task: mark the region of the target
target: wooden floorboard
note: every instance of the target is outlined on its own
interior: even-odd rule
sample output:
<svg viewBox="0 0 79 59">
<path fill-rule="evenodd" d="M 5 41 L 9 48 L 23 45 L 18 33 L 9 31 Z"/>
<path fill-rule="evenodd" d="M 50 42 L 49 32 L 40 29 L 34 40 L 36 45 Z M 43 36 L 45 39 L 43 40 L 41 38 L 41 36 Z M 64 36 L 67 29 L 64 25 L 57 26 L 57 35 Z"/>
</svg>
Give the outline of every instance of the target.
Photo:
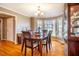
<svg viewBox="0 0 79 59">
<path fill-rule="evenodd" d="M 24 56 L 24 53 L 21 53 L 21 45 L 19 44 L 14 44 L 13 42 L 4 40 L 0 40 L 0 56 Z M 51 50 L 49 50 L 47 54 L 46 50 L 44 46 L 42 50 L 43 50 L 43 51 L 42 55 L 45 56 L 64 56 L 64 48 L 65 44 L 61 44 L 58 40 L 52 40 L 52 43 Z M 34 56 L 40 56 L 40 54 L 38 50 L 36 48 L 34 51 Z M 31 56 L 31 51 L 28 47 L 27 50 L 27 55 L 26 53 L 27 56 Z"/>
</svg>

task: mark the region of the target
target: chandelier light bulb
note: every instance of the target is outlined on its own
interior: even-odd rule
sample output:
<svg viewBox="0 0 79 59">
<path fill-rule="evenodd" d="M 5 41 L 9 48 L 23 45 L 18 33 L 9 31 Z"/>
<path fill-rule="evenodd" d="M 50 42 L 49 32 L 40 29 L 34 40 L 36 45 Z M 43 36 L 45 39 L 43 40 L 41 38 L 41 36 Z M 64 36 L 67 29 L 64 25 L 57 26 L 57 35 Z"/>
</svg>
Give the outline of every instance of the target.
<svg viewBox="0 0 79 59">
<path fill-rule="evenodd" d="M 45 13 L 41 10 L 40 6 L 37 6 L 37 10 L 35 14 L 37 16 L 43 16 L 44 14 Z"/>
</svg>

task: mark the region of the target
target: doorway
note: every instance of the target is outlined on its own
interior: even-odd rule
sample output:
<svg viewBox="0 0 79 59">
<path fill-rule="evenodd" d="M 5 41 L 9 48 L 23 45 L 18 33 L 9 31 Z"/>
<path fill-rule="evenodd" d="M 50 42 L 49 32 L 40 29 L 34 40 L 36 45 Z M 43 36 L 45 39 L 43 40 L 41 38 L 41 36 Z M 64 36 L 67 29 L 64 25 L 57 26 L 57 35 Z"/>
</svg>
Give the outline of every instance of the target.
<svg viewBox="0 0 79 59">
<path fill-rule="evenodd" d="M 15 43 L 15 17 L 10 15 L 4 14 L 0 14 L 0 40 L 6 40 L 11 41 Z"/>
</svg>

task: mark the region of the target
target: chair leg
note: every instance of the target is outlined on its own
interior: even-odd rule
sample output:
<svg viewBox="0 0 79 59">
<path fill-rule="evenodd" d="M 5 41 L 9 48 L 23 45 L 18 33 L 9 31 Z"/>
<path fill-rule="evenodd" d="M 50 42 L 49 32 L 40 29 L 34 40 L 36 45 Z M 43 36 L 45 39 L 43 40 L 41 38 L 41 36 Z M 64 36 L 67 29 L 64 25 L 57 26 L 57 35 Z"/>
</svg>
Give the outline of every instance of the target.
<svg viewBox="0 0 79 59">
<path fill-rule="evenodd" d="M 39 50 L 39 44 L 38 46 L 38 52 Z"/>
<path fill-rule="evenodd" d="M 26 40 L 25 43 L 25 54 L 24 54 L 26 57 Z"/>
<path fill-rule="evenodd" d="M 48 54 L 48 49 L 47 42 L 46 43 L 46 51 Z"/>
<path fill-rule="evenodd" d="M 49 49 L 51 49 L 51 43 L 49 43 Z"/>
<path fill-rule="evenodd" d="M 26 46 L 25 49 L 25 54 L 24 54 L 26 57 Z"/>
<path fill-rule="evenodd" d="M 23 51 L 24 45 L 24 40 L 23 40 L 21 52 Z"/>
<path fill-rule="evenodd" d="M 33 49 L 32 47 L 31 52 L 32 52 L 31 54 L 33 57 Z"/>
<path fill-rule="evenodd" d="M 49 37 L 49 50 L 51 49 L 51 45 L 50 47 L 51 41 Z"/>
</svg>

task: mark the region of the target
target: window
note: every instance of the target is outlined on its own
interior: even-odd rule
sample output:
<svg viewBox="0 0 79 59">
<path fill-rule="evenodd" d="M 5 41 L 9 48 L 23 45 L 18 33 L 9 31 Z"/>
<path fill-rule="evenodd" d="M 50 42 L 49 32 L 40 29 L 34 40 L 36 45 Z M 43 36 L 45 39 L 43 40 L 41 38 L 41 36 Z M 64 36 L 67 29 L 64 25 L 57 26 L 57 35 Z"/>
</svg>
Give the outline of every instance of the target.
<svg viewBox="0 0 79 59">
<path fill-rule="evenodd" d="M 49 30 L 53 30 L 53 21 L 51 20 L 44 20 L 44 29 L 47 29 L 49 32 Z"/>
<path fill-rule="evenodd" d="M 58 21 L 58 37 L 62 38 L 62 18 L 61 17 L 57 19 Z"/>
<path fill-rule="evenodd" d="M 45 30 L 43 29 L 50 31 L 48 30 L 52 30 L 53 31 L 53 27 L 54 23 L 53 20 L 47 19 L 49 20 L 44 20 L 38 19 L 37 22 L 37 31 L 40 26 L 40 30 Z M 54 30 L 55 33 L 55 28 Z M 55 27 L 55 26 L 54 25 L 54 27 Z M 52 33 L 53 33 L 54 32 L 52 32 Z"/>
<path fill-rule="evenodd" d="M 64 20 L 64 39 L 65 37 L 67 40 L 68 35 L 67 37 L 67 32 L 68 26 L 67 28 L 68 24 L 67 26 L 67 20 Z"/>
<path fill-rule="evenodd" d="M 37 21 L 37 28 L 40 27 L 42 31 L 44 29 L 45 29 L 49 31 L 50 30 L 52 30 L 52 36 L 55 36 L 60 38 L 61 39 L 65 36 L 67 35 L 67 19 L 65 22 L 65 19 L 63 24 L 63 20 L 62 22 L 63 18 L 64 17 L 60 17 L 52 19 L 47 19 L 43 20 L 39 19 Z M 64 23 L 65 23 L 65 24 L 64 25 Z M 64 34 L 63 35 L 63 33 L 64 33 Z"/>
</svg>

